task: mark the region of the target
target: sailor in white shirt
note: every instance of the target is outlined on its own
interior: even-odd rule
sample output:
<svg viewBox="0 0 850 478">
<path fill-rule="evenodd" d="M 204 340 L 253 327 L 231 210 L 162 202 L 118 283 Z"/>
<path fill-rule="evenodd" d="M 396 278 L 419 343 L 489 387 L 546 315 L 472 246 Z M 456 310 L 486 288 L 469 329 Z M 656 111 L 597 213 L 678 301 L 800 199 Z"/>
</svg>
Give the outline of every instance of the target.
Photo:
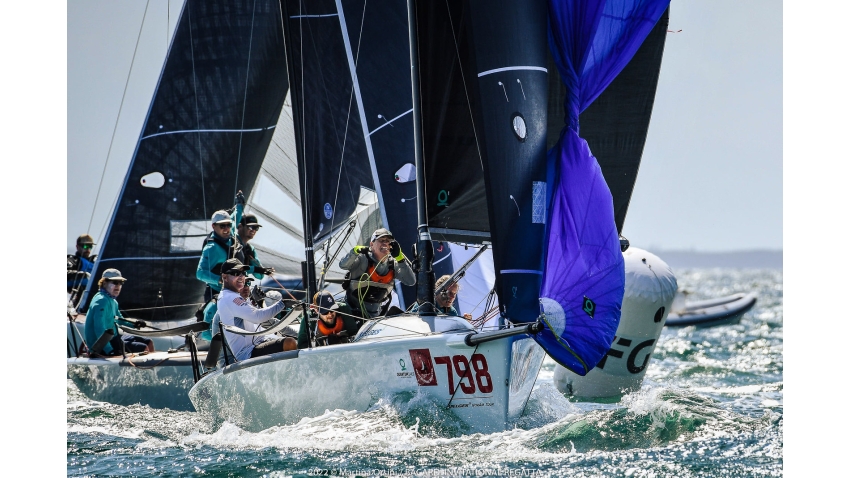
<svg viewBox="0 0 850 478">
<path fill-rule="evenodd" d="M 267 321 L 279 313 L 284 309 L 284 301 L 279 301 L 269 306 L 262 308 L 255 307 L 248 298 L 243 298 L 239 293 L 245 284 L 247 265 L 243 265 L 239 260 L 234 258 L 223 262 L 221 278 L 223 286 L 218 301 L 218 312 L 222 324 L 237 327 L 250 332 L 254 332 L 260 329 L 259 325 Z M 225 338 L 231 350 L 235 354 L 237 361 L 284 351 L 297 349 L 297 341 L 291 337 L 282 337 L 271 335 L 252 337 L 235 334 L 225 330 Z"/>
</svg>

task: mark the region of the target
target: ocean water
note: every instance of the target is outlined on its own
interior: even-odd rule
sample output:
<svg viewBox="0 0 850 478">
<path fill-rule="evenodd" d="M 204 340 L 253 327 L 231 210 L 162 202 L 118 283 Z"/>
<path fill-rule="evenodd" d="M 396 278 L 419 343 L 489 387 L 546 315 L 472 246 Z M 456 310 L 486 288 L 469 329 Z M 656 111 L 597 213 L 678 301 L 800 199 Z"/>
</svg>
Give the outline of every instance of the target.
<svg viewBox="0 0 850 478">
<path fill-rule="evenodd" d="M 462 435 L 453 427 L 450 418 L 423 408 L 422 404 L 400 405 L 382 401 L 367 411 L 333 410 L 291 426 L 275 427 L 252 434 L 227 422 L 215 427 L 202 422 L 196 413 L 154 409 L 144 406 L 120 406 L 87 400 L 69 379 L 67 387 L 67 473 L 71 476 L 534 476 L 607 477 L 759 477 L 783 475 L 783 285 L 782 270 L 686 269 L 675 271 L 680 288 L 692 291 L 689 300 L 707 299 L 744 291 L 757 291 L 759 300 L 738 325 L 702 329 L 688 328 L 665 329 L 654 352 L 642 388 L 613 403 L 574 402 L 565 398 L 553 385 L 554 362 L 546 358 L 525 413 L 513 429 L 501 433 Z"/>
</svg>

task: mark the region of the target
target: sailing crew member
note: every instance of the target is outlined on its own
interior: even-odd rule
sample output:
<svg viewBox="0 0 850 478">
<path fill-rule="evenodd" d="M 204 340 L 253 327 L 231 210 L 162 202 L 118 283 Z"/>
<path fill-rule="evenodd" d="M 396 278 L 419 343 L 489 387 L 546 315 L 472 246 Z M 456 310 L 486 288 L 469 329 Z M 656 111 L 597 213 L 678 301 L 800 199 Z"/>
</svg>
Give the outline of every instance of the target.
<svg viewBox="0 0 850 478">
<path fill-rule="evenodd" d="M 356 246 L 340 260 L 339 266 L 349 271 L 343 284 L 346 294 L 346 302 L 354 312 L 364 318 L 378 317 L 382 311 L 383 302 L 388 299 L 397 279 L 406 285 L 415 285 L 416 279 L 409 260 L 404 256 L 398 243 L 387 229 L 379 228 L 372 234 L 369 246 Z"/>
<path fill-rule="evenodd" d="M 435 299 L 436 311 L 438 314 L 452 316 L 461 316 L 453 305 L 459 291 L 460 286 L 458 282 L 454 282 L 438 294 L 435 294 Z M 435 283 L 435 290 L 438 289 L 450 279 L 451 275 L 442 275 Z M 420 304 L 416 301 L 410 309 L 411 312 L 417 312 Z M 471 313 L 464 313 L 463 317 L 468 320 L 472 319 Z"/>
<path fill-rule="evenodd" d="M 98 284 L 100 290 L 94 295 L 87 312 L 84 327 L 84 336 L 87 344 L 92 347 L 106 330 L 112 330 L 115 336 L 102 350 L 103 355 L 116 355 L 121 353 L 122 341 L 124 350 L 135 353 L 144 351 L 153 352 L 154 346 L 151 340 L 146 338 L 132 335 L 120 335 L 116 323 L 126 326 L 139 329 L 145 327 L 146 323 L 140 320 L 130 321 L 124 318 L 118 307 L 117 298 L 126 280 L 117 269 L 110 268 L 105 270 Z"/>
<path fill-rule="evenodd" d="M 243 264 L 236 258 L 225 261 L 221 268 L 222 291 L 218 300 L 218 312 L 220 320 L 223 325 L 234 326 L 252 332 L 260 330 L 260 325 L 272 318 L 284 309 L 285 303 L 281 300 L 270 306 L 258 308 L 252 304 L 249 298 L 242 297 L 240 293 L 245 288 L 246 272 L 250 267 Z M 279 352 L 297 349 L 297 341 L 291 337 L 280 337 L 273 335 L 254 337 L 244 336 L 225 331 L 225 339 L 238 361 Z"/>
<path fill-rule="evenodd" d="M 88 234 L 83 234 L 78 237 L 76 241 L 76 251 L 74 255 L 67 255 L 67 293 L 73 294 L 71 299 L 73 304 L 76 304 L 78 298 L 85 289 L 87 285 L 97 256 L 91 254 L 95 244 L 92 236 Z"/>
<path fill-rule="evenodd" d="M 220 276 L 220 267 L 227 260 L 234 257 L 236 250 L 236 245 L 232 235 L 233 223 L 230 214 L 223 210 L 217 210 L 211 218 L 213 231 L 204 241 L 204 245 L 195 276 L 207 285 L 204 297 L 206 301 L 210 301 L 213 295 L 221 291 Z"/>
<path fill-rule="evenodd" d="M 257 256 L 254 246 L 249 243 L 255 236 L 261 226 L 258 222 L 255 214 L 244 214 L 239 221 L 236 232 L 236 241 L 240 244 L 243 257 L 239 259 L 245 264 L 251 266 L 248 272 L 258 279 L 262 279 L 264 275 L 270 275 L 274 273 L 274 269 L 270 267 L 263 267 Z"/>
<path fill-rule="evenodd" d="M 352 311 L 348 304 L 336 302 L 332 294 L 326 290 L 315 293 L 310 310 L 318 313 L 318 320 L 306 320 L 302 317 L 298 335 L 298 349 L 310 347 L 310 336 L 308 327 L 315 327 L 316 346 L 331 345 L 347 343 L 356 335 L 364 321 L 352 315 Z"/>
</svg>

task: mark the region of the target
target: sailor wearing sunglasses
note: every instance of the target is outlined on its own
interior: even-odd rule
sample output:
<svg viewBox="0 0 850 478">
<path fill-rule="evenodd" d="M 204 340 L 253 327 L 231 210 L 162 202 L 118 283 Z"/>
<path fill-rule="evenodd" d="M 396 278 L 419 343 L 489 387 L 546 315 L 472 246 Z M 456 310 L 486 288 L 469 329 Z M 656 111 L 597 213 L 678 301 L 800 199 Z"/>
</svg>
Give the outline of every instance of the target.
<svg viewBox="0 0 850 478">
<path fill-rule="evenodd" d="M 223 288 L 218 300 L 218 314 L 222 324 L 233 326 L 252 332 L 259 330 L 261 324 L 269 320 L 284 309 L 284 302 L 280 301 L 265 307 L 259 308 L 252 304 L 251 300 L 239 294 L 244 289 L 246 278 L 246 272 L 250 267 L 242 264 L 238 259 L 228 259 L 222 266 L 221 277 Z M 225 339 L 238 360 L 242 360 L 283 351 L 297 349 L 297 343 L 294 338 L 271 335 L 256 337 L 250 337 L 231 333 L 225 330 Z"/>
<path fill-rule="evenodd" d="M 72 303 L 76 305 L 77 299 L 86 288 L 93 266 L 96 256 L 91 254 L 95 244 L 92 236 L 88 234 L 83 234 L 76 239 L 76 254 L 67 256 L 67 292 L 72 294 Z"/>
</svg>

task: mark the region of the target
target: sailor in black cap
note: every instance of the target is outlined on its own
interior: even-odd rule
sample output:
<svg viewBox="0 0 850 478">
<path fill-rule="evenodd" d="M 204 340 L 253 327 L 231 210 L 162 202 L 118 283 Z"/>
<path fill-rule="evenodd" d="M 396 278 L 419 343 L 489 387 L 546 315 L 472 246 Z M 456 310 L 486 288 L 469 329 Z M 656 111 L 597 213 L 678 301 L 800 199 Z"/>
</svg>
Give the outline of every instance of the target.
<svg viewBox="0 0 850 478">
<path fill-rule="evenodd" d="M 244 288 L 248 266 L 243 264 L 236 258 L 226 260 L 221 268 L 222 290 L 218 299 L 218 313 L 222 324 L 237 327 L 250 332 L 255 332 L 260 329 L 260 325 L 272 318 L 284 309 L 284 304 L 282 300 L 262 308 L 258 308 L 252 304 L 250 299 L 243 297 L 240 293 Z M 297 349 L 297 343 L 294 338 L 271 335 L 256 337 L 250 337 L 232 333 L 225 330 L 225 338 L 231 350 L 239 361 L 273 353 Z"/>
<path fill-rule="evenodd" d="M 357 246 L 340 260 L 339 267 L 348 270 L 344 284 L 346 291 L 346 303 L 363 318 L 372 318 L 380 315 L 384 303 L 389 297 L 397 279 L 406 285 L 415 285 L 416 278 L 409 261 L 402 252 L 398 243 L 387 229 L 379 228 L 372 234 L 369 246 Z"/>
<path fill-rule="evenodd" d="M 298 349 L 307 348 L 310 344 L 310 336 L 308 327 L 315 329 L 316 346 L 347 343 L 355 337 L 363 321 L 352 315 L 351 307 L 344 303 L 338 303 L 329 291 L 319 291 L 314 296 L 310 309 L 318 315 L 317 320 L 302 320 L 298 335 Z"/>
<path fill-rule="evenodd" d="M 247 271 L 258 279 L 262 279 L 264 275 L 270 275 L 274 273 L 274 269 L 270 267 L 264 267 L 257 257 L 256 249 L 250 243 L 262 226 L 258 223 L 256 215 L 252 214 L 244 214 L 241 219 L 237 227 L 236 235 L 236 239 L 241 246 L 241 250 L 244 258 L 243 263 L 252 267 Z"/>
</svg>

